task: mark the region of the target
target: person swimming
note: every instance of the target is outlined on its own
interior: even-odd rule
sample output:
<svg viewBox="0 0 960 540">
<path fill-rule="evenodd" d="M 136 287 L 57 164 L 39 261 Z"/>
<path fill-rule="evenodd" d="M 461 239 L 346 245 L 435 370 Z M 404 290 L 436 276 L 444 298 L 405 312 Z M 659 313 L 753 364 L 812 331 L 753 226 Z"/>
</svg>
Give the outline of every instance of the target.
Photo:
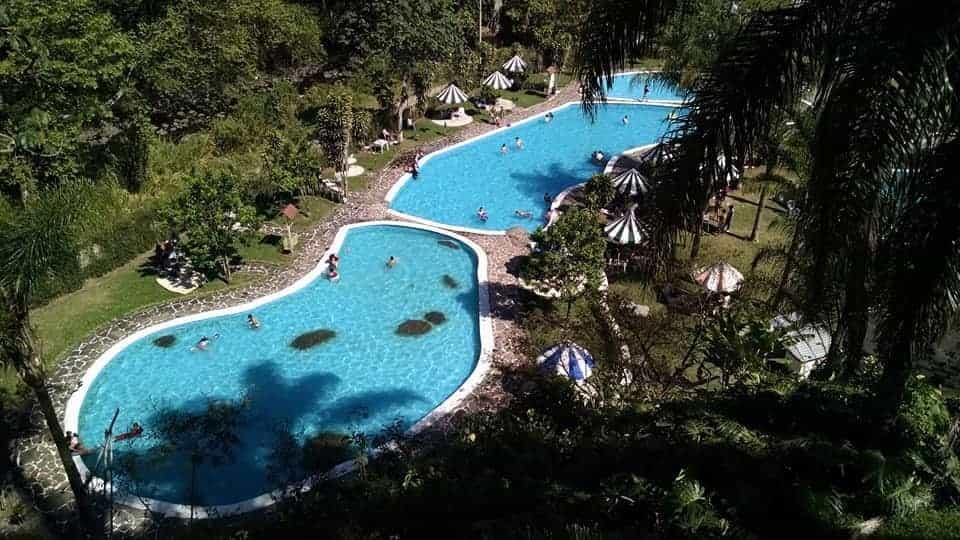
<svg viewBox="0 0 960 540">
<path fill-rule="evenodd" d="M 629 117 L 628 115 L 624 115 L 622 119 L 622 124 L 624 125 L 628 125 L 629 123 Z"/>
<path fill-rule="evenodd" d="M 488 214 L 484 207 L 480 207 L 477 212 L 477 215 L 481 222 L 486 222 L 488 219 Z"/>
<path fill-rule="evenodd" d="M 248 314 L 247 321 L 248 326 L 252 329 L 256 329 L 260 328 L 260 323 L 255 317 L 253 314 Z"/>
<path fill-rule="evenodd" d="M 517 149 L 522 150 L 524 149 L 524 144 L 523 140 L 519 137 L 515 137 L 515 144 L 517 148 Z"/>
<path fill-rule="evenodd" d="M 508 151 L 507 143 L 506 145 L 505 143 L 501 145 L 500 150 L 501 154 L 507 154 L 509 150 Z"/>
<path fill-rule="evenodd" d="M 387 268 L 391 268 L 395 267 L 398 261 L 397 260 L 394 256 L 390 256 L 386 264 Z"/>
<path fill-rule="evenodd" d="M 528 219 L 532 218 L 532 212 L 525 210 L 524 210 L 519 209 L 515 210 L 515 216 L 519 218 Z"/>
<path fill-rule="evenodd" d="M 601 163 L 605 160 L 605 156 L 602 151 L 598 150 L 592 154 L 592 158 L 596 161 Z"/>
<path fill-rule="evenodd" d="M 114 437 L 114 441 L 121 441 L 138 437 L 142 435 L 144 430 L 140 424 L 135 421 L 127 432 L 120 434 Z"/>
<path fill-rule="evenodd" d="M 210 341 L 210 339 L 206 336 L 204 336 L 196 343 L 195 348 L 199 350 L 205 350 L 209 347 Z"/>
<path fill-rule="evenodd" d="M 554 118 L 554 114 L 551 112 L 549 112 L 545 115 L 544 120 L 547 123 L 551 122 Z"/>
<path fill-rule="evenodd" d="M 549 206 L 552 204 L 553 199 L 549 193 L 548 192 L 544 194 L 543 199 L 546 205 Z"/>
</svg>

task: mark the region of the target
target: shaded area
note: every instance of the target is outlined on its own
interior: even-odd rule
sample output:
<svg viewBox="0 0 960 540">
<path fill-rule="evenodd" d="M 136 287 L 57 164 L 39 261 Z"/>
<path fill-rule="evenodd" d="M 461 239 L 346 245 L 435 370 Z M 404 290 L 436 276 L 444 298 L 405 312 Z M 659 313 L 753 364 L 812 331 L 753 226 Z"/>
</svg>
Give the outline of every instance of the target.
<svg viewBox="0 0 960 540">
<path fill-rule="evenodd" d="M 164 335 L 156 338 L 152 341 L 153 345 L 162 348 L 170 348 L 175 344 L 177 340 L 176 336 L 172 335 Z"/>
<path fill-rule="evenodd" d="M 399 324 L 395 332 L 397 335 L 406 336 L 419 336 L 427 333 L 432 329 L 432 325 L 426 321 L 417 319 L 415 320 L 411 319 Z"/>
<path fill-rule="evenodd" d="M 455 250 L 461 250 L 460 246 L 457 242 L 449 240 L 438 240 L 437 243 L 442 246 Z"/>
<path fill-rule="evenodd" d="M 433 325 L 439 325 L 445 323 L 447 319 L 445 315 L 441 312 L 436 311 L 432 311 L 425 314 L 424 319 Z"/>
<path fill-rule="evenodd" d="M 290 344 L 290 346 L 299 350 L 307 350 L 318 345 L 325 343 L 331 340 L 336 336 L 336 332 L 328 329 L 320 329 L 299 335 Z"/>
<path fill-rule="evenodd" d="M 423 396 L 406 389 L 385 388 L 331 400 L 331 396 L 342 381 L 331 373 L 318 373 L 290 380 L 284 378 L 274 361 L 266 360 L 243 372 L 244 393 L 239 396 L 197 398 L 174 408 L 157 404 L 140 420 L 146 430 L 141 438 L 116 443 L 114 469 L 121 490 L 172 502 L 198 505 L 229 504 L 253 497 L 281 486 L 302 481 L 356 455 L 370 447 L 354 443 L 395 425 L 408 426 L 392 412 L 405 405 L 426 400 Z M 85 458 L 92 471 L 97 456 L 93 454 Z M 355 434 L 361 423 L 371 427 Z"/>
</svg>

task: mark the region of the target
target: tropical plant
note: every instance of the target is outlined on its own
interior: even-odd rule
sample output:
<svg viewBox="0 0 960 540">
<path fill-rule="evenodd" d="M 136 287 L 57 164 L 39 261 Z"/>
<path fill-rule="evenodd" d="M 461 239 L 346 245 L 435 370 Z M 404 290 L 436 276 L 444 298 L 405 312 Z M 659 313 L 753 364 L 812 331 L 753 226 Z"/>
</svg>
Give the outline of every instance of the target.
<svg viewBox="0 0 960 540">
<path fill-rule="evenodd" d="M 343 194 L 347 192 L 346 173 L 349 167 L 348 160 L 352 137 L 355 130 L 353 96 L 347 90 L 340 88 L 335 88 L 312 98 L 312 105 L 308 113 L 315 123 L 317 136 L 321 147 L 329 163 L 342 181 Z"/>
<path fill-rule="evenodd" d="M 559 292 L 559 298 L 566 302 L 568 318 L 573 301 L 580 295 L 598 289 L 603 272 L 606 243 L 602 235 L 595 213 L 580 209 L 565 212 L 549 229 L 538 229 L 530 238 L 539 246 L 527 262 L 524 273 L 526 279 L 541 283 L 548 289 L 553 289 Z"/>
<path fill-rule="evenodd" d="M 616 195 L 616 190 L 609 175 L 603 174 L 596 174 L 591 177 L 584 186 L 584 195 L 590 208 L 597 209 L 604 208 L 613 201 Z"/>
<path fill-rule="evenodd" d="M 929 352 L 929 346 L 944 333 L 960 294 L 960 191 L 951 179 L 957 176 L 960 120 L 957 92 L 960 59 L 954 54 L 960 34 L 960 5 L 947 3 L 919 12 L 907 1 L 828 0 L 798 3 L 754 14 L 713 65 L 698 77 L 688 114 L 678 116 L 667 137 L 673 156 L 658 172 L 663 188 L 657 196 L 655 250 L 666 260 L 679 233 L 694 231 L 693 251 L 698 250 L 702 213 L 710 193 L 722 187 L 736 161 L 754 153 L 782 112 L 807 103 L 816 119 L 805 201 L 799 206 L 797 250 L 810 262 L 798 270 L 806 272 L 803 305 L 813 315 L 840 300 L 840 335 L 834 339 L 844 344 L 848 372 L 859 366 L 870 312 L 878 314 L 880 354 L 885 367 L 881 394 L 892 415 L 901 399 L 916 360 Z M 593 3 L 592 24 L 585 27 L 578 59 L 588 107 L 611 74 L 621 67 L 664 18 L 657 4 L 643 11 L 631 3 L 610 0 Z M 839 284 L 839 299 L 830 296 L 830 282 Z"/>
<path fill-rule="evenodd" d="M 35 335 L 30 316 L 35 291 L 45 280 L 55 279 L 58 274 L 77 271 L 80 248 L 77 241 L 90 223 L 90 218 L 97 215 L 96 200 L 87 184 L 68 183 L 55 188 L 42 191 L 15 216 L 0 214 L 0 281 L 0 364 L 14 369 L 22 382 L 31 390 L 46 424 L 74 496 L 83 526 L 91 533 L 97 529 L 94 508 L 73 460 L 68 442 L 49 392 L 42 362 L 42 344 Z"/>
<path fill-rule="evenodd" d="M 188 179 L 185 189 L 160 211 L 160 216 L 172 230 L 183 234 L 182 245 L 187 256 L 196 268 L 209 274 L 220 275 L 229 283 L 231 277 L 231 261 L 237 254 L 238 246 L 248 241 L 257 228 L 258 224 L 255 209 L 245 202 L 239 185 L 234 177 L 224 172 L 205 172 Z"/>
</svg>

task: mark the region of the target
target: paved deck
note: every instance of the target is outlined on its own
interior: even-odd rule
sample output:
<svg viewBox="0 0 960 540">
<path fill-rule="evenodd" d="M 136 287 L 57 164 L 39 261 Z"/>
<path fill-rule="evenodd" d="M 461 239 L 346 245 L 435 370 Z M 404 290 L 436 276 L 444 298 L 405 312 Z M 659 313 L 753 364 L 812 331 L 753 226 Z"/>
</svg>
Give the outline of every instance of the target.
<svg viewBox="0 0 960 540">
<path fill-rule="evenodd" d="M 391 186 L 405 174 L 405 165 L 412 157 L 412 151 L 393 159 L 365 191 L 353 194 L 326 219 L 310 230 L 300 233 L 300 248 L 288 267 L 255 266 L 251 269 L 264 276 L 251 286 L 197 298 L 188 297 L 149 307 L 110 322 L 85 339 L 65 356 L 49 377 L 49 389 L 55 406 L 62 414 L 68 399 L 89 366 L 111 346 L 136 331 L 176 317 L 242 304 L 289 286 L 313 268 L 339 228 L 350 223 L 390 219 L 384 197 Z M 509 397 L 501 383 L 501 367 L 521 362 L 525 337 L 514 318 L 519 290 L 516 277 L 508 271 L 511 260 L 527 252 L 527 244 L 507 236 L 465 235 L 482 247 L 489 257 L 488 275 L 495 340 L 491 371 L 471 397 L 465 400 L 449 418 L 468 412 L 498 407 Z M 14 461 L 21 469 L 28 489 L 36 502 L 58 522 L 72 518 L 72 497 L 53 444 L 47 432 L 41 415 L 36 410 L 31 413 L 31 429 L 16 441 L 12 450 Z M 518 109 L 508 116 L 508 121 L 516 121 L 578 98 L 575 85 L 569 85 L 564 90 L 544 102 L 527 109 Z M 427 153 L 497 128 L 490 124 L 475 122 L 448 137 L 423 146 L 419 149 Z M 115 530 L 122 532 L 142 529 L 144 522 L 143 511 L 119 508 L 115 512 Z"/>
</svg>

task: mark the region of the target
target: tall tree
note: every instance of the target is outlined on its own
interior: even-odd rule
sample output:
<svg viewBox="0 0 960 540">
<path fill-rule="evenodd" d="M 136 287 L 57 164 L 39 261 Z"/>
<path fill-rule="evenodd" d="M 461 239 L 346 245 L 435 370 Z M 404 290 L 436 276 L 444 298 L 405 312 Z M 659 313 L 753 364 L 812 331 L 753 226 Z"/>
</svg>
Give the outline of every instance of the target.
<svg viewBox="0 0 960 540">
<path fill-rule="evenodd" d="M 538 249 L 529 259 L 524 271 L 525 278 L 544 284 L 546 288 L 556 290 L 559 294 L 559 298 L 566 303 L 568 318 L 573 301 L 582 294 L 597 290 L 603 273 L 606 242 L 602 234 L 595 212 L 583 208 L 566 212 L 548 229 L 540 229 L 532 235 L 531 239 L 537 244 Z"/>
<path fill-rule="evenodd" d="M 945 209 L 956 194 L 942 182 L 958 175 L 957 161 L 948 157 L 956 144 L 960 116 L 956 89 L 960 72 L 960 60 L 955 53 L 960 41 L 960 4 L 943 2 L 919 11 L 907 1 L 818 0 L 755 13 L 737 37 L 696 81 L 689 113 L 678 118 L 668 136 L 673 158 L 658 172 L 667 180 L 659 184 L 677 195 L 658 199 L 665 203 L 655 215 L 662 233 L 655 239 L 661 255 L 669 253 L 676 235 L 699 227 L 704 195 L 719 186 L 729 170 L 717 158 L 752 154 L 781 112 L 808 102 L 816 119 L 806 195 L 799 209 L 797 247 L 808 262 L 800 267 L 805 274 L 805 310 L 814 314 L 837 302 L 827 284 L 839 284 L 842 336 L 849 369 L 859 365 L 870 312 L 877 313 L 881 330 L 881 355 L 884 365 L 884 398 L 893 411 L 901 399 L 913 364 L 944 331 L 960 294 L 956 271 L 960 232 L 954 228 L 954 213 Z M 594 3 L 597 23 L 585 28 L 580 55 L 582 80 L 587 98 L 601 93 L 606 78 L 622 65 L 657 18 L 658 10 L 647 11 L 617 0 Z M 916 249 L 925 247 L 922 265 Z"/>
<path fill-rule="evenodd" d="M 231 261 L 237 254 L 239 246 L 248 240 L 258 226 L 255 209 L 245 202 L 237 180 L 231 175 L 221 172 L 205 172 L 189 179 L 184 190 L 161 210 L 161 216 L 172 229 L 183 234 L 182 244 L 186 254 L 196 268 L 210 274 L 220 274 L 228 283 L 231 278 Z"/>
<path fill-rule="evenodd" d="M 32 392 L 49 431 L 76 502 L 82 526 L 89 532 L 95 533 L 98 527 L 94 508 L 76 467 L 56 409 L 49 393 L 42 362 L 42 344 L 38 339 L 31 323 L 30 314 L 34 293 L 44 280 L 55 279 L 61 272 L 69 272 L 78 266 L 79 248 L 77 241 L 91 216 L 96 216 L 89 186 L 70 183 L 43 191 L 14 216 L 0 214 L 0 321 L 0 363 L 13 368 L 21 380 Z"/>
</svg>

